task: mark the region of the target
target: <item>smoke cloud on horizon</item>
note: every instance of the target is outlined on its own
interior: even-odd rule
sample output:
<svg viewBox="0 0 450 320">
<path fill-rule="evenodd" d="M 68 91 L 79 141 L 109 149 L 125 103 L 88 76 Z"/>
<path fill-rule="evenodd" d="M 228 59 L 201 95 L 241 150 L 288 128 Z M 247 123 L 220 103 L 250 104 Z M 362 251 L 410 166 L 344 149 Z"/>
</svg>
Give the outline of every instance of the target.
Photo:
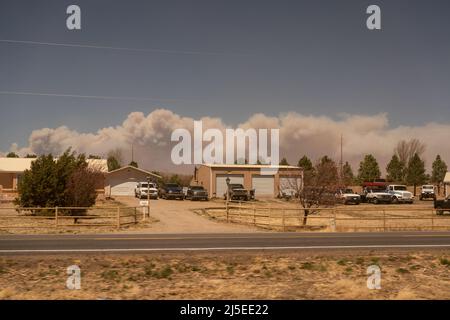
<svg viewBox="0 0 450 320">
<path fill-rule="evenodd" d="M 395 147 L 400 140 L 418 139 L 427 145 L 424 157 L 428 169 L 436 156 L 440 154 L 446 162 L 450 164 L 450 148 L 447 147 L 450 136 L 450 123 L 441 124 L 433 122 L 418 126 L 400 126 L 393 128 L 389 127 L 388 115 L 384 113 L 372 116 L 362 115 L 343 115 L 337 120 L 330 117 L 305 115 L 295 112 L 289 112 L 273 117 L 262 114 L 256 114 L 237 126 L 237 128 L 272 129 L 280 129 L 280 158 L 286 157 L 290 164 L 295 164 L 305 154 L 314 161 L 326 154 L 338 161 L 340 156 L 340 138 L 343 134 L 343 150 L 344 162 L 348 161 L 352 166 L 355 174 L 364 155 L 371 153 L 376 157 L 383 173 Z M 171 135 L 174 129 L 184 128 L 192 132 L 194 120 L 202 120 L 204 129 L 213 128 L 223 130 L 233 127 L 226 124 L 219 118 L 205 117 L 198 119 L 181 116 L 167 109 L 157 109 L 147 115 L 141 112 L 131 112 L 121 125 L 101 129 L 94 133 L 81 133 L 64 126 L 56 128 L 44 128 L 32 131 L 27 146 L 12 145 L 9 151 L 17 152 L 22 156 L 29 154 L 60 154 L 70 147 L 76 152 L 104 156 L 113 149 L 122 149 L 125 162 L 131 161 L 131 148 L 133 144 L 135 159 L 141 168 L 150 170 L 169 171 L 181 173 L 192 173 L 192 166 L 187 165 L 175 166 L 170 159 L 171 151 L 176 142 L 171 142 Z"/>
</svg>

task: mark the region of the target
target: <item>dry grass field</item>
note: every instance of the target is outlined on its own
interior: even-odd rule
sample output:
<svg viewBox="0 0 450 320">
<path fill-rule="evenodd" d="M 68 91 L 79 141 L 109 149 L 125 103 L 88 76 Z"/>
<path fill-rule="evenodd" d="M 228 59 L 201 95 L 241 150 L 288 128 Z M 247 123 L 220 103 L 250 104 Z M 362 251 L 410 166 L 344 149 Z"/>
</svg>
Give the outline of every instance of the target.
<svg viewBox="0 0 450 320">
<path fill-rule="evenodd" d="M 7 256 L 0 257 L 0 299 L 450 299 L 450 255 L 448 250 L 425 252 L 315 252 L 249 253 L 245 252 L 186 254 L 179 253 L 136 255 L 121 255 Z M 66 288 L 66 267 L 76 264 L 81 267 L 81 290 L 70 290 Z M 369 290 L 366 285 L 368 265 L 381 266 L 381 290 Z"/>
</svg>

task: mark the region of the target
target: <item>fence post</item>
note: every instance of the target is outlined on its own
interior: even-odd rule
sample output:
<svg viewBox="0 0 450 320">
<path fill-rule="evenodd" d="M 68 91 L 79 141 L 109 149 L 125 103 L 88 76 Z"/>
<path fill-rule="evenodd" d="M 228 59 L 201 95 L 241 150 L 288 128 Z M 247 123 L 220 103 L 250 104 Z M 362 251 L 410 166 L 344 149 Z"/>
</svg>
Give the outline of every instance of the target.
<svg viewBox="0 0 450 320">
<path fill-rule="evenodd" d="M 383 211 L 383 231 L 386 231 L 386 212 L 384 208 Z"/>
<path fill-rule="evenodd" d="M 336 232 L 336 214 L 335 209 L 332 209 L 332 216 L 330 225 L 331 231 L 332 232 Z"/>
<path fill-rule="evenodd" d="M 432 209 L 431 212 L 431 230 L 434 230 L 434 213 Z"/>
<path fill-rule="evenodd" d="M 120 207 L 117 207 L 117 229 L 120 229 Z"/>
<path fill-rule="evenodd" d="M 138 223 L 137 218 L 137 209 L 138 208 L 134 207 L 134 216 L 135 224 L 137 224 Z"/>
<path fill-rule="evenodd" d="M 229 222 L 229 203 L 227 199 L 226 204 L 226 220 L 228 224 Z"/>
<path fill-rule="evenodd" d="M 58 207 L 55 207 L 55 227 L 58 227 Z"/>
</svg>

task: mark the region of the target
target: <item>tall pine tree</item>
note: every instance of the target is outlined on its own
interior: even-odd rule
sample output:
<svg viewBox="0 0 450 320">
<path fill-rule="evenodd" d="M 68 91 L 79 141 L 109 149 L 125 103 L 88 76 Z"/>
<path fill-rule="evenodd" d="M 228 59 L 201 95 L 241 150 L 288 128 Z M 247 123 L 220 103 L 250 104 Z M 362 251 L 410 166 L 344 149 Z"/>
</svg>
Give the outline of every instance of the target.
<svg viewBox="0 0 450 320">
<path fill-rule="evenodd" d="M 381 174 L 378 163 L 374 156 L 370 154 L 366 155 L 365 154 L 364 160 L 360 162 L 360 166 L 358 172 L 358 181 L 361 183 L 365 181 L 372 181 L 376 179 L 380 178 Z"/>
<path fill-rule="evenodd" d="M 414 195 L 416 195 L 416 189 L 417 185 L 420 185 L 426 183 L 426 179 L 425 164 L 424 162 L 417 153 L 410 159 L 408 165 L 406 179 L 407 183 L 414 186 Z"/>
</svg>

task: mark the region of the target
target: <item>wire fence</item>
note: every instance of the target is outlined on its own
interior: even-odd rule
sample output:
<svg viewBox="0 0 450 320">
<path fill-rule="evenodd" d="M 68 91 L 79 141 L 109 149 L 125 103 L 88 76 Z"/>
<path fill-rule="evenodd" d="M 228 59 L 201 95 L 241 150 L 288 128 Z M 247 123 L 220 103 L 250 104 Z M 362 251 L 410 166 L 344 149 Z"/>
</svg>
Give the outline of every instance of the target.
<svg viewBox="0 0 450 320">
<path fill-rule="evenodd" d="M 299 231 L 303 230 L 318 231 L 369 231 L 434 230 L 450 230 L 450 215 L 437 215 L 436 210 L 429 207 L 415 207 L 407 208 L 403 207 L 359 208 L 353 206 L 305 209 L 300 207 L 294 208 L 279 206 L 261 206 L 238 203 L 231 203 L 230 205 L 196 210 L 197 213 L 219 221 L 249 225 L 267 229 L 282 231 Z"/>
</svg>

